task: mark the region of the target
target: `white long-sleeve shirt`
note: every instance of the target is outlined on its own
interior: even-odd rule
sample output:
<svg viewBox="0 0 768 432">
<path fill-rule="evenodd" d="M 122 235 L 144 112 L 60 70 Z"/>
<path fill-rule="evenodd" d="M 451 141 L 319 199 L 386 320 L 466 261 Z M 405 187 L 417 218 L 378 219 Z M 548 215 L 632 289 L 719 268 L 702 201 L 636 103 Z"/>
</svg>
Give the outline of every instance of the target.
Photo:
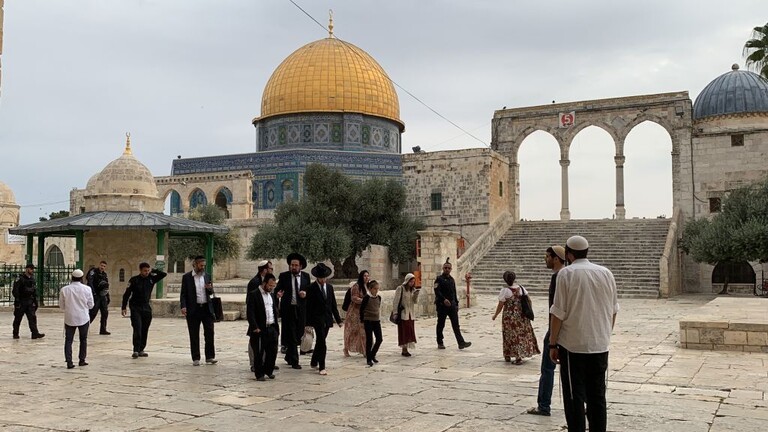
<svg viewBox="0 0 768 432">
<path fill-rule="evenodd" d="M 80 326 L 90 322 L 89 310 L 94 307 L 94 301 L 91 288 L 80 282 L 72 282 L 71 284 L 64 287 L 60 290 L 59 297 L 59 307 L 64 310 L 64 321 L 67 326 Z"/>
</svg>

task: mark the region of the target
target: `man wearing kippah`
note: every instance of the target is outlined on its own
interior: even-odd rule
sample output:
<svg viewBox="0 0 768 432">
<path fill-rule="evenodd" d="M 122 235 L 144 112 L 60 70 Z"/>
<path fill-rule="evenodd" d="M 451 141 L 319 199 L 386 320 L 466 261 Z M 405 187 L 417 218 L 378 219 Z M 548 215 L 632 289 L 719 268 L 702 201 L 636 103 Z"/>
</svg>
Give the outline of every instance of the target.
<svg viewBox="0 0 768 432">
<path fill-rule="evenodd" d="M 560 363 L 561 383 L 565 414 L 569 432 L 586 431 L 585 408 L 590 432 L 605 432 L 607 427 L 606 400 L 606 376 L 610 339 L 616 316 L 619 309 L 615 279 L 611 271 L 604 267 L 591 263 L 587 258 L 589 243 L 583 236 L 572 236 L 566 241 L 565 256 L 570 265 L 558 271 L 554 301 L 550 309 L 551 319 L 551 330 L 549 355 L 553 362 Z"/>
<path fill-rule="evenodd" d="M 77 269 L 72 272 L 71 279 L 71 283 L 60 290 L 59 297 L 59 308 L 64 311 L 65 344 L 64 349 L 67 368 L 71 369 L 75 367 L 72 357 L 72 346 L 76 329 L 79 334 L 79 366 L 83 367 L 89 365 L 86 361 L 87 349 L 87 336 L 90 323 L 90 311 L 94 306 L 94 300 L 91 287 L 82 283 L 84 275 L 83 270 Z"/>
</svg>

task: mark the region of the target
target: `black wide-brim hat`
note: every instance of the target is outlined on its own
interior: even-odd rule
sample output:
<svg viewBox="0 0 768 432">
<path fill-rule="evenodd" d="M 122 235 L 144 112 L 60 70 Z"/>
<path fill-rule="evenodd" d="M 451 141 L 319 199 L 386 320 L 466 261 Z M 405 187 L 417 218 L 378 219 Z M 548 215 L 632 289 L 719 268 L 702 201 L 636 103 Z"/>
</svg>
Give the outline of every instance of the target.
<svg viewBox="0 0 768 432">
<path fill-rule="evenodd" d="M 311 272 L 312 276 L 316 277 L 317 278 L 326 278 L 332 274 L 332 269 L 329 268 L 329 267 L 322 263 L 318 263 L 315 267 L 312 268 Z"/>
<path fill-rule="evenodd" d="M 287 256 L 286 260 L 289 267 L 292 260 L 297 260 L 300 262 L 301 268 L 302 270 L 306 268 L 307 267 L 307 263 L 306 258 L 302 255 L 298 253 L 292 253 Z"/>
</svg>

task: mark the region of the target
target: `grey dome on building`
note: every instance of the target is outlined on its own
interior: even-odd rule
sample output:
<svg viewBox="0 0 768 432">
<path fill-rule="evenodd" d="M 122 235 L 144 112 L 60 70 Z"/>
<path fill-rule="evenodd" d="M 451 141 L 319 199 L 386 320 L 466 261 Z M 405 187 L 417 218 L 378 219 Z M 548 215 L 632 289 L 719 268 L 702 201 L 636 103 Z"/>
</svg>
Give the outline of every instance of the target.
<svg viewBox="0 0 768 432">
<path fill-rule="evenodd" d="M 693 116 L 696 121 L 712 117 L 727 115 L 761 113 L 768 113 L 768 80 L 752 72 L 739 70 L 739 66 L 734 64 L 731 71 L 716 78 L 705 87 L 695 100 Z"/>
</svg>

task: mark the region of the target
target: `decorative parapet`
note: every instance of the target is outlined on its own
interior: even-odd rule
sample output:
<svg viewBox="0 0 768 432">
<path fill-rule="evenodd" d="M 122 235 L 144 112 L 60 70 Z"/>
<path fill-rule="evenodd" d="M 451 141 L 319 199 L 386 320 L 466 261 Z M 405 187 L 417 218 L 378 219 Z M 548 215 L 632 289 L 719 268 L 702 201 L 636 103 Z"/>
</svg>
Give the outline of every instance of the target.
<svg viewBox="0 0 768 432">
<path fill-rule="evenodd" d="M 679 233 L 682 228 L 684 220 L 680 208 L 676 206 L 673 210 L 673 213 L 662 256 L 659 260 L 659 274 L 660 278 L 659 293 L 660 297 L 667 298 L 677 295 L 681 293 L 681 269 L 680 254 L 678 246 L 678 241 Z"/>
<path fill-rule="evenodd" d="M 456 266 L 456 275 L 462 279 L 466 273 L 471 271 L 474 267 L 496 243 L 510 228 L 514 224 L 514 219 L 509 212 L 504 212 L 492 223 L 464 253 L 458 260 Z"/>
</svg>

